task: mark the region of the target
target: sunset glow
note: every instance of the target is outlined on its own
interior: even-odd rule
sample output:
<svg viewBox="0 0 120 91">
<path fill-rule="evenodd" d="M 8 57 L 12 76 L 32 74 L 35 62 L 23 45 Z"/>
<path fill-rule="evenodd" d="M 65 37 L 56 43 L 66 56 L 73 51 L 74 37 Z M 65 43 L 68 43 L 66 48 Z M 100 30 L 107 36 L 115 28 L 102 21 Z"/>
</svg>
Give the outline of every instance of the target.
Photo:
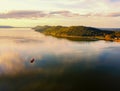
<svg viewBox="0 0 120 91">
<path fill-rule="evenodd" d="M 67 26 L 74 25 L 81 25 L 97 27 L 119 27 L 120 25 L 120 0 L 60 0 L 62 1 L 58 0 L 0 0 L 0 25 L 6 25 L 23 27 L 30 26 L 28 27 L 33 27 L 37 25 L 63 25 Z"/>
</svg>

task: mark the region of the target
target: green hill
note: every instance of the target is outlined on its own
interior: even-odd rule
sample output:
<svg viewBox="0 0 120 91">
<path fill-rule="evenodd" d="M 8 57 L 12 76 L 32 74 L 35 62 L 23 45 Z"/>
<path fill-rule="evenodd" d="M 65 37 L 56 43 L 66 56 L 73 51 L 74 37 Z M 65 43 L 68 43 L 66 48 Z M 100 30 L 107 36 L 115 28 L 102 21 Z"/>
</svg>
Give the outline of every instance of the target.
<svg viewBox="0 0 120 91">
<path fill-rule="evenodd" d="M 46 35 L 50 35 L 58 37 L 70 38 L 74 39 L 72 38 L 87 39 L 93 40 L 98 39 L 103 39 L 108 38 L 109 35 L 109 39 L 112 39 L 117 36 L 120 36 L 120 32 L 111 31 L 98 29 L 96 28 L 91 27 L 79 26 L 72 26 L 68 27 L 60 26 L 38 26 L 34 28 L 35 30 L 40 32 Z"/>
</svg>

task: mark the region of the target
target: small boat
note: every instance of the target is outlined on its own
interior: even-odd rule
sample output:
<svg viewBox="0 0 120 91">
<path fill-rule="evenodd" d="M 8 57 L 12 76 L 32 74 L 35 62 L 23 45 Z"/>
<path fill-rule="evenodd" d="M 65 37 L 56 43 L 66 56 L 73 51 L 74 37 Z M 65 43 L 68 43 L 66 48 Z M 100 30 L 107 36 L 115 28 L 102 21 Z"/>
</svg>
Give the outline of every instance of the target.
<svg viewBox="0 0 120 91">
<path fill-rule="evenodd" d="M 29 61 L 32 63 L 36 60 L 33 58 Z"/>
</svg>

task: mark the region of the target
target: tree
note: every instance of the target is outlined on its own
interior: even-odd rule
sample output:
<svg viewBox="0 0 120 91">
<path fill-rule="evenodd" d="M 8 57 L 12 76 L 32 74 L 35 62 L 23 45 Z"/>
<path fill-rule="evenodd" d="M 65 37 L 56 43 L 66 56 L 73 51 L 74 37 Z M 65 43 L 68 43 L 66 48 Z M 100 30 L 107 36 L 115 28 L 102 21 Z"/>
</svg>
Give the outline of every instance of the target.
<svg viewBox="0 0 120 91">
<path fill-rule="evenodd" d="M 112 36 L 108 34 L 106 35 L 105 36 L 105 40 L 111 40 L 112 38 Z"/>
</svg>

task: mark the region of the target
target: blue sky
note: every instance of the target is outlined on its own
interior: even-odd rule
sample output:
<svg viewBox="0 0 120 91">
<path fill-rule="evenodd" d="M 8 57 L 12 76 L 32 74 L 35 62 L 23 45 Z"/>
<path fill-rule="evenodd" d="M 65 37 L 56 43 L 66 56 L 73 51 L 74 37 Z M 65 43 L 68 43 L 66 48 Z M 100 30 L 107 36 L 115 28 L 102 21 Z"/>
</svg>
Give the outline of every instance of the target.
<svg viewBox="0 0 120 91">
<path fill-rule="evenodd" d="M 120 27 L 120 0 L 0 0 L 0 25 L 22 26 L 27 26 L 46 25 L 69 25 L 67 26 L 76 25 L 81 25 L 99 27 Z"/>
</svg>

